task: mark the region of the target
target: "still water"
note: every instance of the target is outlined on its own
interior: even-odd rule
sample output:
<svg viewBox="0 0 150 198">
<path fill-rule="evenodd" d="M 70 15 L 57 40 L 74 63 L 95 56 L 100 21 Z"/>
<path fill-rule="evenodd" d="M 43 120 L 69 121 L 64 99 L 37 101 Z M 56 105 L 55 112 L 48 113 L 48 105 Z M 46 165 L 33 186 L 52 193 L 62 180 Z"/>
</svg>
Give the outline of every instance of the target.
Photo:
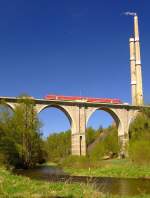
<svg viewBox="0 0 150 198">
<path fill-rule="evenodd" d="M 101 177 L 97 177 L 77 176 L 70 176 L 66 173 L 60 168 L 49 166 L 42 166 L 33 169 L 25 170 L 17 170 L 16 169 L 15 174 L 26 176 L 32 179 L 34 179 L 52 182 L 58 182 L 56 181 L 62 182 L 66 182 L 70 183 L 77 182 L 89 183 L 95 187 L 95 188 L 104 193 L 107 193 L 121 195 L 129 195 L 150 194 L 150 179 L 123 179 L 119 178 Z"/>
</svg>

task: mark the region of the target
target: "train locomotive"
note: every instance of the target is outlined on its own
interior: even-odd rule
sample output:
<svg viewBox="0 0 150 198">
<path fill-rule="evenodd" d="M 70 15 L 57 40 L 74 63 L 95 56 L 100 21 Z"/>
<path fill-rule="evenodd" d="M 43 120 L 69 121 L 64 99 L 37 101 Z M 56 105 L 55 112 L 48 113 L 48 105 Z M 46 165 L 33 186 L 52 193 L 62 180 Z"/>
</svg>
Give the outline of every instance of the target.
<svg viewBox="0 0 150 198">
<path fill-rule="evenodd" d="M 82 102 L 97 103 L 105 103 L 118 104 L 122 104 L 122 101 L 120 99 L 114 98 L 116 99 L 108 98 L 95 98 L 91 97 L 75 96 L 69 96 L 57 95 L 49 94 L 45 96 L 44 99 L 47 100 L 54 100 L 65 101 L 78 102 Z"/>
</svg>

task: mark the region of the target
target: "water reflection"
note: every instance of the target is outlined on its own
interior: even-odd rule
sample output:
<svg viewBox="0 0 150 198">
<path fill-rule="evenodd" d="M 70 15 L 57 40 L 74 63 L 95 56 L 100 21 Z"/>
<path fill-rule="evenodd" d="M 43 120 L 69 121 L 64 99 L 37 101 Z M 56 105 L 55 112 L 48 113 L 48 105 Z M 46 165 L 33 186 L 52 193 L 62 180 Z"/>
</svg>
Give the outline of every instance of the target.
<svg viewBox="0 0 150 198">
<path fill-rule="evenodd" d="M 48 181 L 53 182 L 67 182 L 69 183 L 76 182 L 91 183 L 95 188 L 104 193 L 116 194 L 121 196 L 122 195 L 133 195 L 146 194 L 150 194 L 150 180 L 148 179 L 122 179 L 118 178 L 102 177 L 96 177 L 76 176 L 71 176 L 64 172 L 63 169 L 55 167 L 49 166 L 42 166 L 34 169 L 24 170 L 16 170 L 15 173 L 18 174 L 29 177 L 33 179 Z"/>
</svg>

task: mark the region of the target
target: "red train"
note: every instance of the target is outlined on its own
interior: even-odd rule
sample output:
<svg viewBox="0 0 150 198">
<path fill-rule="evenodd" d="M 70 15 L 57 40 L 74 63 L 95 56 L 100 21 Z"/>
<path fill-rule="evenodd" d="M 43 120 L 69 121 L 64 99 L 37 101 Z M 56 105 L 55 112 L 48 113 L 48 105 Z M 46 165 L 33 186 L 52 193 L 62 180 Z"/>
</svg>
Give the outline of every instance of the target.
<svg viewBox="0 0 150 198">
<path fill-rule="evenodd" d="M 44 99 L 49 100 L 55 100 L 68 101 L 72 101 L 83 102 L 98 103 L 107 103 L 118 104 L 122 104 L 122 101 L 118 99 L 104 98 L 93 98 L 89 97 L 77 96 L 70 96 L 54 95 L 50 95 L 52 94 L 45 96 Z"/>
</svg>

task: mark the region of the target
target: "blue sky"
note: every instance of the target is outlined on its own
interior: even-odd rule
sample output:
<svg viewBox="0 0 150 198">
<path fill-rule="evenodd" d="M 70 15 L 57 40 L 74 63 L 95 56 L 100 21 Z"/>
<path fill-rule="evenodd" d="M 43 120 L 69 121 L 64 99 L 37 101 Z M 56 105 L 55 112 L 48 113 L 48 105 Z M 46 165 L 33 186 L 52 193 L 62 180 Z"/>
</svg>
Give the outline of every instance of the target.
<svg viewBox="0 0 150 198">
<path fill-rule="evenodd" d="M 121 14 L 126 11 L 133 11 L 138 13 L 139 17 L 140 33 L 142 57 L 142 61 L 144 98 L 146 103 L 150 102 L 149 82 L 150 66 L 149 68 L 150 34 L 150 28 L 149 24 L 150 14 L 149 10 L 150 6 L 150 2 L 146 0 L 121 0 L 53 0 L 0 0 L 0 64 L 1 68 L 0 87 L 0 96 L 17 96 L 23 93 L 27 93 L 37 98 L 42 98 L 49 93 L 68 95 L 82 95 L 96 97 L 103 97 L 118 98 L 125 102 L 130 102 L 130 79 L 129 56 L 129 47 L 128 40 L 133 31 L 133 18 L 124 16 Z M 50 109 L 42 112 L 40 116 L 46 125 L 44 129 L 46 135 L 48 132 L 65 130 L 69 127 L 69 123 L 63 114 L 57 110 Z M 102 124 L 107 125 L 110 121 L 110 117 L 103 114 L 103 120 L 99 119 L 100 113 L 90 121 L 96 127 Z"/>
</svg>

